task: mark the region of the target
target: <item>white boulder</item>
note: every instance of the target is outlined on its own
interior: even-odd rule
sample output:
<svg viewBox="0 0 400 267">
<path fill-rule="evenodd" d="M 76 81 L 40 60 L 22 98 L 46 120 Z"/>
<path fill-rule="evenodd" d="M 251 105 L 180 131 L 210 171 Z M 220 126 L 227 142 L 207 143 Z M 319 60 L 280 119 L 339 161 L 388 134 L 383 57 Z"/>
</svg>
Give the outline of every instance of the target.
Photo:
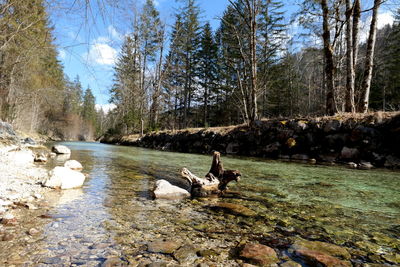
<svg viewBox="0 0 400 267">
<path fill-rule="evenodd" d="M 82 173 L 79 172 L 66 167 L 60 167 L 58 166 L 53 169 L 49 174 L 49 178 L 43 182 L 43 185 L 47 187 L 54 188 L 69 189 L 82 187 L 83 183 L 84 183 L 85 177 Z"/>
<path fill-rule="evenodd" d="M 56 145 L 52 147 L 52 151 L 57 154 L 71 154 L 71 152 L 69 148 L 65 146 L 61 145 Z"/>
<path fill-rule="evenodd" d="M 75 170 L 79 171 L 83 169 L 82 164 L 75 160 L 69 160 L 65 162 L 64 167 L 70 168 L 71 170 Z"/>
<path fill-rule="evenodd" d="M 191 196 L 189 192 L 188 191 L 177 186 L 171 185 L 168 181 L 164 180 L 158 180 L 155 185 L 154 191 L 153 191 L 155 198 L 160 199 L 171 199 L 171 200 L 187 198 Z"/>
</svg>

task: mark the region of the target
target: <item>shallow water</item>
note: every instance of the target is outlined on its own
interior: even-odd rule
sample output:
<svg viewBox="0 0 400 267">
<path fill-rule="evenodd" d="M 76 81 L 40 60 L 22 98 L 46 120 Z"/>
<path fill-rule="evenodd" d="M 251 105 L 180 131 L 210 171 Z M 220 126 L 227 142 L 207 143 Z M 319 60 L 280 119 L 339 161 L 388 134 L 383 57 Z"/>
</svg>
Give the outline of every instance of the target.
<svg viewBox="0 0 400 267">
<path fill-rule="evenodd" d="M 237 254 L 239 247 L 249 241 L 257 241 L 275 248 L 282 260 L 292 256 L 287 249 L 296 238 L 324 241 L 347 247 L 352 255 L 353 264 L 370 262 L 379 263 L 389 263 L 384 257 L 400 251 L 400 173 L 382 169 L 369 171 L 353 170 L 338 166 L 332 167 L 246 158 L 222 157 L 226 169 L 239 169 L 243 175 L 239 184 L 232 183 L 229 188 L 241 194 L 229 194 L 225 197 L 177 201 L 152 200 L 150 191 L 157 179 L 165 179 L 176 185 L 186 186 L 179 178 L 179 170 L 185 166 L 200 177 L 208 172 L 212 156 L 175 153 L 93 143 L 70 142 L 65 144 L 72 150 L 71 158 L 81 162 L 88 177 L 83 188 L 50 193 L 46 196 L 48 203 L 44 213 L 43 209 L 36 211 L 28 211 L 21 220 L 26 222 L 14 230 L 23 233 L 32 226 L 40 231 L 40 235 L 33 237 L 21 234 L 13 241 L 0 243 L 0 262 L 9 265 L 75 265 L 98 266 L 113 255 L 124 263 L 134 265 L 162 261 L 172 264 L 193 266 L 199 263 L 214 264 L 218 266 L 236 266 L 242 263 Z M 171 255 L 149 252 L 146 244 L 156 240 L 169 240 L 193 246 L 194 256 L 181 260 Z M 228 202 L 243 205 L 256 212 L 257 216 L 247 217 L 212 210 L 208 207 L 218 202 Z M 58 160 L 49 165 L 61 165 L 64 161 Z"/>
</svg>

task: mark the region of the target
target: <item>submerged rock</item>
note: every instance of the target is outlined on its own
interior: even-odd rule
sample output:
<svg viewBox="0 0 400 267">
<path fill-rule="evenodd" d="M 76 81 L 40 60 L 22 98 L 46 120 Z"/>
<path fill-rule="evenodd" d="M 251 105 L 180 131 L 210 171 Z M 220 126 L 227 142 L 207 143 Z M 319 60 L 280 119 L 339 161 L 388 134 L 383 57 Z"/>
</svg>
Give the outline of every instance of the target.
<svg viewBox="0 0 400 267">
<path fill-rule="evenodd" d="M 291 260 L 287 261 L 279 265 L 281 267 L 302 267 L 301 264 L 297 263 L 298 262 L 290 261 Z"/>
<path fill-rule="evenodd" d="M 236 215 L 247 217 L 253 217 L 257 215 L 254 211 L 244 206 L 237 204 L 231 203 L 227 203 L 221 202 L 214 205 L 210 206 L 209 207 L 214 210 L 222 210 L 228 213 L 230 213 Z"/>
<path fill-rule="evenodd" d="M 240 253 L 240 257 L 241 257 L 247 260 L 251 263 L 264 266 L 273 264 L 279 262 L 279 260 L 275 251 L 275 250 L 270 247 L 260 244 L 250 243 L 245 245 L 245 246 Z"/>
<path fill-rule="evenodd" d="M 186 263 L 186 264 L 189 263 L 193 262 L 197 257 L 197 251 L 195 247 L 191 245 L 184 245 L 174 252 L 174 258 L 180 262 L 181 264 Z"/>
<path fill-rule="evenodd" d="M 305 249 L 304 250 L 300 249 L 301 250 L 296 250 L 295 254 L 302 259 L 312 266 L 336 267 L 351 267 L 352 265 L 350 262 L 341 260 L 332 256 L 317 251 Z"/>
<path fill-rule="evenodd" d="M 328 267 L 341 266 L 352 266 L 350 262 L 344 260 L 350 260 L 351 256 L 347 249 L 333 244 L 318 241 L 298 240 L 291 246 L 291 249 L 295 255 L 301 258 L 309 264 L 314 266 L 315 265 L 320 265 Z"/>
<path fill-rule="evenodd" d="M 110 256 L 110 257 L 105 260 L 107 261 L 104 261 L 101 265 L 101 267 L 112 267 L 121 266 L 125 266 L 124 262 L 119 258 L 115 256 Z"/>
<path fill-rule="evenodd" d="M 0 241 L 10 241 L 14 239 L 15 237 L 14 235 L 9 233 L 5 233 L 0 239 Z"/>
<path fill-rule="evenodd" d="M 154 241 L 147 244 L 148 248 L 147 250 L 150 252 L 154 253 L 173 254 L 181 245 L 180 243 L 172 241 Z"/>
<path fill-rule="evenodd" d="M 350 253 L 348 252 L 346 248 L 342 247 L 332 244 L 324 242 L 303 240 L 301 240 L 303 239 L 295 241 L 291 248 L 295 250 L 305 249 L 318 251 L 324 253 L 331 255 L 331 256 L 340 257 L 344 259 L 350 259 L 351 257 Z"/>
<path fill-rule="evenodd" d="M 69 148 L 65 146 L 61 145 L 56 145 L 52 147 L 52 151 L 57 154 L 71 154 L 71 152 Z"/>
<path fill-rule="evenodd" d="M 155 187 L 153 193 L 155 198 L 158 199 L 168 199 L 172 200 L 179 199 L 187 198 L 191 196 L 189 192 L 188 191 L 177 186 L 171 185 L 168 181 L 164 180 L 158 180 L 155 185 Z"/>
<path fill-rule="evenodd" d="M 82 187 L 83 184 L 85 180 L 85 176 L 81 173 L 77 171 L 64 167 L 55 167 L 49 174 L 49 178 L 43 182 L 43 185 L 47 187 L 54 188 L 69 189 Z"/>
<path fill-rule="evenodd" d="M 79 171 L 83 169 L 82 164 L 75 160 L 69 160 L 65 162 L 64 167 L 66 167 L 72 170 L 76 170 Z"/>
</svg>

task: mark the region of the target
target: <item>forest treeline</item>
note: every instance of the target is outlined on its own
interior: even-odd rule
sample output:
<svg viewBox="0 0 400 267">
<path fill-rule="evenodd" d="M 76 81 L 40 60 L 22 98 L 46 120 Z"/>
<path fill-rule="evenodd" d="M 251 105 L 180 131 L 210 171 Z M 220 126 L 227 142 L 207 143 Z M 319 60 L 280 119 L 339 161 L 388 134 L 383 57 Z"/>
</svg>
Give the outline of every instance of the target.
<svg viewBox="0 0 400 267">
<path fill-rule="evenodd" d="M 140 132 L 142 125 L 148 130 L 217 126 L 251 122 L 258 119 L 269 117 L 333 115 L 338 112 L 366 112 L 370 109 L 390 111 L 400 109 L 400 22 L 398 17 L 393 25 L 389 25 L 377 30 L 378 12 L 383 2 L 376 0 L 371 8 L 358 0 L 304 0 L 298 13 L 293 16 L 293 21 L 302 27 L 303 40 L 317 39 L 314 43 L 297 44 L 290 34 L 290 25 L 286 24 L 285 5 L 283 1 L 240 0 L 230 1 L 220 20 L 219 26 L 214 32 L 209 23 L 201 21 L 201 11 L 196 0 L 185 0 L 176 14 L 171 30 L 167 31 L 152 0 L 146 0 L 141 13 L 135 17 L 132 33 L 126 36 L 115 69 L 115 79 L 111 94 L 111 100 L 117 107 L 110 115 L 114 117 L 111 132 L 124 133 Z M 361 40 L 360 23 L 364 12 L 371 18 L 366 40 Z"/>
<path fill-rule="evenodd" d="M 201 11 L 196 0 L 180 0 L 171 26 L 161 20 L 153 0 L 146 0 L 133 17 L 129 34 L 124 35 L 123 43 L 114 68 L 114 78 L 110 93 L 110 102 L 117 107 L 107 114 L 95 110 L 95 99 L 90 89 L 83 91 L 78 77 L 72 81 L 64 75 L 62 65 L 57 59 L 57 53 L 44 0 L 23 1 L 19 0 L 0 1 L 0 119 L 13 123 L 18 128 L 68 139 L 91 139 L 106 132 L 124 134 L 163 129 L 179 129 L 189 127 L 205 127 L 249 123 L 262 118 L 275 117 L 332 115 L 338 112 L 366 112 L 370 110 L 400 110 L 400 10 L 394 23 L 378 30 L 379 11 L 382 7 L 382 0 L 374 0 L 372 7 L 360 0 L 302 0 L 297 13 L 292 15 L 292 24 L 296 24 L 299 32 L 293 36 L 293 28 L 288 21 L 286 2 L 277 0 L 230 0 L 216 29 L 212 29 L 209 22 L 203 20 Z M 361 31 L 362 17 L 367 17 L 368 30 L 364 39 Z"/>
<path fill-rule="evenodd" d="M 62 65 L 57 58 L 57 49 L 54 44 L 53 29 L 50 23 L 45 1 L 41 0 L 31 0 L 27 1 L 15 0 L 0 1 L 0 120 L 12 123 L 15 128 L 28 132 L 36 132 L 50 136 L 67 140 L 92 140 L 100 130 L 100 119 L 103 113 L 95 111 L 95 98 L 89 88 L 84 91 L 78 77 L 72 82 L 64 74 Z"/>
</svg>

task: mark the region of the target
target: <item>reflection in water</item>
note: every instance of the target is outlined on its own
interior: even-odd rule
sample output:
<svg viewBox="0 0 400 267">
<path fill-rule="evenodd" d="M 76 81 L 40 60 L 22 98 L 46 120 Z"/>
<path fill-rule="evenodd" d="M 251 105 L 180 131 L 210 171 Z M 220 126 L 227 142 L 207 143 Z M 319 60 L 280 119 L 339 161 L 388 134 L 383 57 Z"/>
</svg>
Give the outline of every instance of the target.
<svg viewBox="0 0 400 267">
<path fill-rule="evenodd" d="M 284 253 L 289 245 L 297 238 L 326 241 L 350 248 L 355 262 L 388 262 L 385 255 L 399 253 L 400 198 L 397 191 L 400 185 L 397 173 L 385 170 L 361 171 L 337 167 L 315 166 L 249 159 L 224 157 L 225 168 L 240 169 L 244 175 L 239 184 L 232 184 L 231 189 L 242 193 L 221 198 L 168 201 L 152 200 L 150 192 L 156 179 L 164 179 L 183 187 L 187 185 L 178 178 L 179 169 L 186 166 L 196 174 L 202 175 L 208 172 L 211 156 L 162 152 L 128 147 L 121 147 L 91 143 L 66 143 L 72 150 L 71 158 L 81 162 L 89 176 L 82 189 L 51 193 L 46 197 L 49 203 L 48 214 L 50 218 L 35 220 L 35 226 L 43 232 L 40 238 L 30 238 L 29 244 L 13 242 L 9 246 L 14 262 L 23 261 L 31 263 L 97 266 L 113 255 L 133 264 L 165 261 L 189 265 L 200 263 L 216 263 L 220 266 L 232 266 L 239 265 L 236 248 L 245 242 L 256 241 L 269 245 Z M 147 247 L 148 243 L 157 240 L 164 240 L 193 245 L 194 256 L 183 259 L 168 254 L 150 253 Z M 227 202 L 247 207 L 256 212 L 255 216 L 241 216 L 236 213 L 212 210 L 208 208 L 220 202 Z M 29 211 L 30 216 L 38 216 L 40 211 Z M 13 254 L 24 255 L 20 260 Z M 22 235 L 18 240 L 26 238 Z"/>
<path fill-rule="evenodd" d="M 66 161 L 70 159 L 71 155 L 69 154 L 60 154 L 56 156 L 53 159 L 54 163 L 57 165 L 63 165 Z"/>
</svg>

